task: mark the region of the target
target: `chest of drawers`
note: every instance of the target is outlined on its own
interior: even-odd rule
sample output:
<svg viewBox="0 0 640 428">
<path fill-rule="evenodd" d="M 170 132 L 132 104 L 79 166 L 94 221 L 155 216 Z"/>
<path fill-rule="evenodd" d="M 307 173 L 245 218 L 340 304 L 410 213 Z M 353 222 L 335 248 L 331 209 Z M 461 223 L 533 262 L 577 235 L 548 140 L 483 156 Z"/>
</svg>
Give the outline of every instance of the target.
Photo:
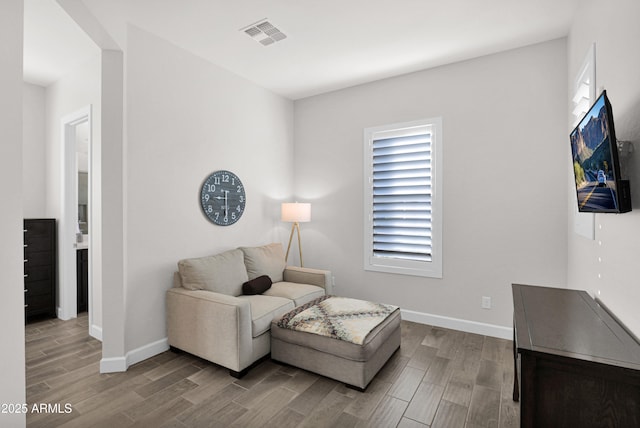
<svg viewBox="0 0 640 428">
<path fill-rule="evenodd" d="M 23 224 L 24 238 L 24 272 L 25 316 L 28 319 L 32 317 L 44 315 L 54 317 L 56 316 L 56 293 L 57 275 L 56 266 L 57 254 L 56 223 L 55 219 L 25 219 Z"/>
<path fill-rule="evenodd" d="M 516 372 L 514 390 L 514 400 L 521 399 L 521 428 L 565 428 L 618 427 L 623 428 L 640 426 L 640 345 L 614 317 L 584 291 L 513 284 L 512 288 L 514 303 L 514 352 Z M 520 355 L 520 371 L 516 362 Z"/>
</svg>

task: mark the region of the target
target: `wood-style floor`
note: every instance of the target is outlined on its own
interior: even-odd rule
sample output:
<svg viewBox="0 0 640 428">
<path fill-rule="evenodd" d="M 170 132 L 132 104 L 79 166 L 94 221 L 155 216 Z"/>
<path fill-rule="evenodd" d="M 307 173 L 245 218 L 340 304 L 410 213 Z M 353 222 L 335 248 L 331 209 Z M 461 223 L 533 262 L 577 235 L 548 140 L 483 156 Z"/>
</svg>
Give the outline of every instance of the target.
<svg viewBox="0 0 640 428">
<path fill-rule="evenodd" d="M 402 347 L 381 370 L 364 393 L 347 388 L 341 383 L 268 360 L 251 370 L 244 378 L 239 380 L 229 376 L 227 370 L 188 354 L 178 354 L 168 351 L 131 367 L 126 373 L 99 374 L 101 343 L 88 336 L 87 317 L 69 321 L 51 320 L 28 324 L 26 328 L 27 401 L 30 408 L 35 404 L 49 404 L 48 412 L 27 414 L 27 427 L 106 427 L 115 428 L 138 427 L 393 427 L 409 428 L 420 427 L 501 427 L 519 427 L 519 405 L 511 400 L 513 380 L 512 345 L 509 341 L 402 321 Z"/>
</svg>

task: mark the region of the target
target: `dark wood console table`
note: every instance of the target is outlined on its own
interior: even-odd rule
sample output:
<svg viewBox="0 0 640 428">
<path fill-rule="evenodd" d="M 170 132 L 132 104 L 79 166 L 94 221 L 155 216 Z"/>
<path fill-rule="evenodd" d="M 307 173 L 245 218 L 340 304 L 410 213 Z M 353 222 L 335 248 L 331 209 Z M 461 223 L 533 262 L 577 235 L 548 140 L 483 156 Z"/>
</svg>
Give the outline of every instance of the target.
<svg viewBox="0 0 640 428">
<path fill-rule="evenodd" d="M 512 288 L 514 304 L 514 354 L 515 370 L 513 400 L 521 402 L 521 428 L 544 427 L 640 427 L 640 344 L 600 305 L 584 291 L 530 286 L 513 284 Z M 520 370 L 518 370 L 518 353 L 520 357 Z"/>
</svg>

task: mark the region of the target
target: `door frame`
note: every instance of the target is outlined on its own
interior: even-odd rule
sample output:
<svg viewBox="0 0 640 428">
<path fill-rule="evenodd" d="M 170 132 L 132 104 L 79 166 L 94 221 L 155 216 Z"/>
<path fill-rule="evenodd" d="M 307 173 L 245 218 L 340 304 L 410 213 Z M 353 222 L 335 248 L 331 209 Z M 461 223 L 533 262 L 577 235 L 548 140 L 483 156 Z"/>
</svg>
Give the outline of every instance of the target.
<svg viewBox="0 0 640 428">
<path fill-rule="evenodd" d="M 89 237 L 92 236 L 93 223 L 92 208 L 92 162 L 93 142 L 92 109 L 90 104 L 63 117 L 61 121 L 62 162 L 61 175 L 62 184 L 61 189 L 61 215 L 59 221 L 59 253 L 60 261 L 58 318 L 65 320 L 77 317 L 77 302 L 76 235 L 78 219 L 77 170 L 76 147 L 76 127 L 84 123 L 88 123 L 89 153 L 88 196 L 89 204 L 87 216 Z M 92 286 L 92 260 L 89 256 L 89 276 L 88 301 L 89 331 L 93 323 L 92 317 L 93 311 Z M 92 253 L 92 241 L 90 237 L 89 242 L 89 255 Z"/>
</svg>

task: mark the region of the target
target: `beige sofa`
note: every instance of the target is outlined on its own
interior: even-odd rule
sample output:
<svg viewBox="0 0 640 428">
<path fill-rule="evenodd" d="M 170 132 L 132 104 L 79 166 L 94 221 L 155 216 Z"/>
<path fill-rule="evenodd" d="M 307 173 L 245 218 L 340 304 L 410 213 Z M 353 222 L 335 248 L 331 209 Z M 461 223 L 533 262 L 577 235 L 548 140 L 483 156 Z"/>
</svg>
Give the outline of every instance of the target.
<svg viewBox="0 0 640 428">
<path fill-rule="evenodd" d="M 286 266 L 282 244 L 271 244 L 259 247 L 243 247 L 208 257 L 181 260 L 174 275 L 174 287 L 168 290 L 166 295 L 168 340 L 171 347 L 187 352 L 228 368 L 233 376 L 242 377 L 255 362 L 270 354 L 270 331 L 271 321 L 298 306 L 325 294 L 331 294 L 331 276 L 330 271 Z M 272 283 L 269 289 L 260 294 L 243 295 L 243 284 L 246 292 L 254 292 L 247 284 L 266 279 L 261 275 L 267 275 Z"/>
</svg>

